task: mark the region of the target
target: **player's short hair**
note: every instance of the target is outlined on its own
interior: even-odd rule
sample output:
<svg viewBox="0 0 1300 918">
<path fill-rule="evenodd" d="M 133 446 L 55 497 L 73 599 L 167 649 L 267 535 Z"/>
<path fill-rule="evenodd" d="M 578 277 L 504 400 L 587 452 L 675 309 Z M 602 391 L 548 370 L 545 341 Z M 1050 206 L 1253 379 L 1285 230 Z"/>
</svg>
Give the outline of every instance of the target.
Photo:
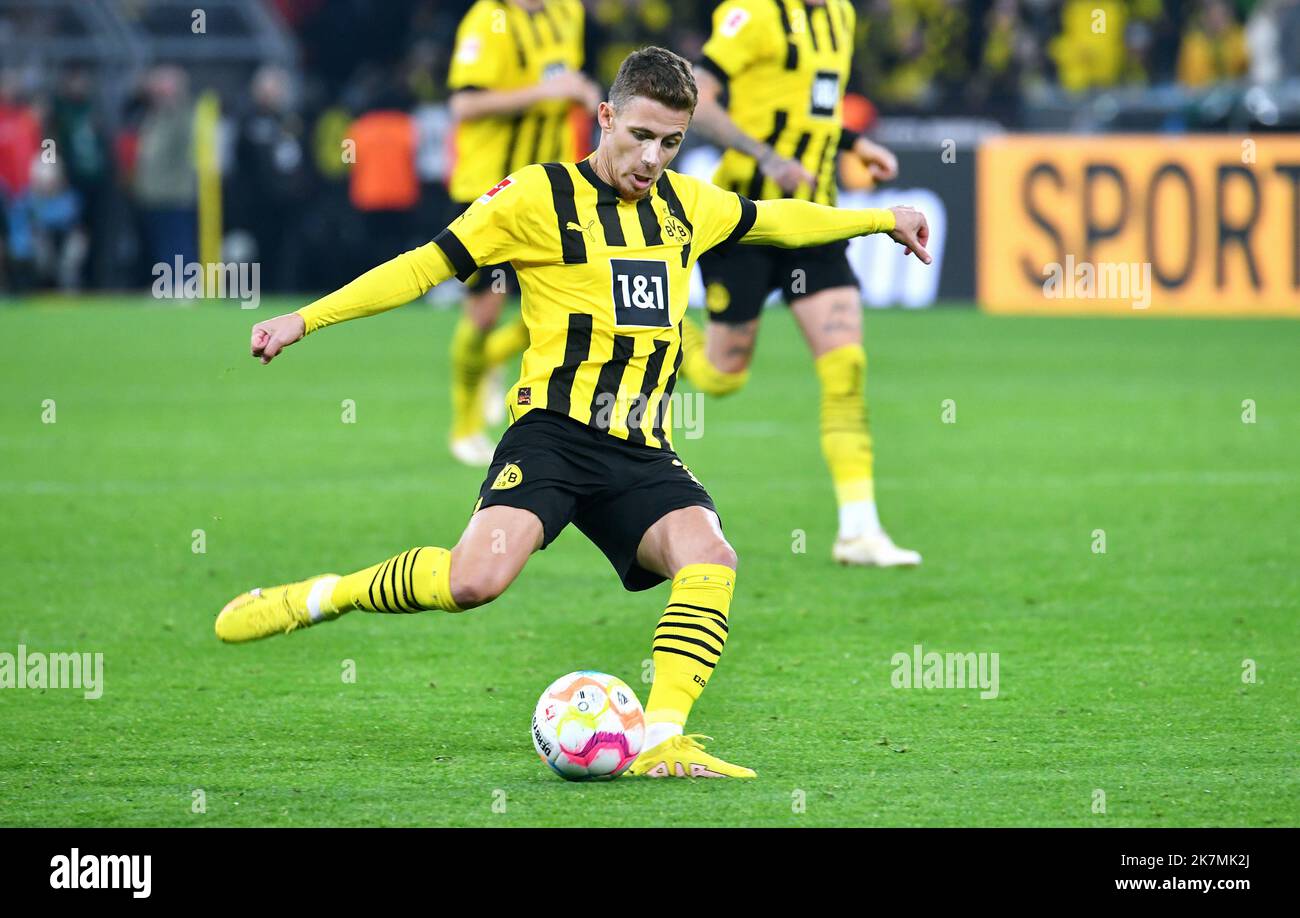
<svg viewBox="0 0 1300 918">
<path fill-rule="evenodd" d="M 608 93 L 608 101 L 618 111 L 635 95 L 652 99 L 671 109 L 693 113 L 698 100 L 698 91 L 691 67 L 687 61 L 673 52 L 658 46 L 648 46 L 629 54 L 623 61 Z"/>
</svg>

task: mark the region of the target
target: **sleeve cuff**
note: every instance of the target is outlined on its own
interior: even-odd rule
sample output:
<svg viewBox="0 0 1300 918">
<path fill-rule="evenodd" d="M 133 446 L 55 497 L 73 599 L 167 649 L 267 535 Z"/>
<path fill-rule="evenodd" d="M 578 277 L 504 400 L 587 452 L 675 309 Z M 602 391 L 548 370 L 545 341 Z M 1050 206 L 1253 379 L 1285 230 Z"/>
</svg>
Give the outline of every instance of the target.
<svg viewBox="0 0 1300 918">
<path fill-rule="evenodd" d="M 478 269 L 476 262 L 462 242 L 457 238 L 450 228 L 446 228 L 434 237 L 433 241 L 441 250 L 454 270 L 456 278 L 463 282 L 467 281 Z"/>
<path fill-rule="evenodd" d="M 855 143 L 860 138 L 861 134 L 848 128 L 842 128 L 838 143 L 838 148 L 841 152 L 851 150 Z"/>
<path fill-rule="evenodd" d="M 314 323 L 310 305 L 294 311 L 298 315 L 303 319 L 304 325 L 304 337 L 311 334 L 317 327 Z"/>
</svg>

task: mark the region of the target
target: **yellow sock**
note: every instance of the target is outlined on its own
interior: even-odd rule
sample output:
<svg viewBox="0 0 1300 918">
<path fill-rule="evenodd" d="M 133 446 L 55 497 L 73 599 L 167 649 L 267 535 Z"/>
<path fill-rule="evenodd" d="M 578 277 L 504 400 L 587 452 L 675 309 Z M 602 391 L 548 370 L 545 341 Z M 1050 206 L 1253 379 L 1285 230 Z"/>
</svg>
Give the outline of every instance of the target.
<svg viewBox="0 0 1300 918">
<path fill-rule="evenodd" d="M 654 724 L 684 725 L 691 708 L 702 692 L 723 650 L 728 632 L 727 620 L 734 587 L 735 571 L 725 566 L 713 564 L 693 564 L 682 568 L 674 578 L 668 604 L 655 630 L 652 652 L 655 676 L 646 706 L 646 721 L 652 735 Z"/>
<path fill-rule="evenodd" d="M 357 609 L 372 612 L 405 613 L 437 609 L 450 612 L 461 611 L 452 598 L 450 584 L 450 550 L 438 547 L 421 547 L 411 549 L 372 567 L 339 578 L 333 588 L 327 613 L 338 614 Z"/>
<path fill-rule="evenodd" d="M 713 365 L 707 356 L 707 341 L 704 332 L 689 317 L 684 317 L 682 322 L 683 350 L 682 371 L 686 378 L 696 389 L 709 395 L 723 396 L 736 392 L 745 385 L 750 374 L 748 369 L 736 372 L 722 371 Z"/>
<path fill-rule="evenodd" d="M 451 355 L 452 377 L 452 438 L 456 440 L 483 430 L 484 424 L 479 402 L 479 389 L 486 366 L 484 351 L 486 335 L 467 316 L 462 316 L 452 336 Z"/>
<path fill-rule="evenodd" d="M 821 388 L 821 444 L 840 505 L 874 500 L 872 443 L 868 425 L 864 386 L 867 359 L 861 344 L 845 345 L 816 358 L 815 365 Z"/>
<path fill-rule="evenodd" d="M 483 348 L 483 356 L 487 367 L 493 367 L 503 363 L 522 352 L 528 347 L 530 339 L 527 328 L 522 319 L 516 319 L 497 327 L 487 334 Z"/>
</svg>

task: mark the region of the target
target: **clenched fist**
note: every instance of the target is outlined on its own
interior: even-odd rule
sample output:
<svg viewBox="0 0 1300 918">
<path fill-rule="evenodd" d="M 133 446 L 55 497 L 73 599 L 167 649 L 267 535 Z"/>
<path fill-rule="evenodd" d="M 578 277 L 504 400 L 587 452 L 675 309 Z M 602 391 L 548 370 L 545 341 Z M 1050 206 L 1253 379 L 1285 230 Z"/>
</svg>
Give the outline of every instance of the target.
<svg viewBox="0 0 1300 918">
<path fill-rule="evenodd" d="M 296 313 L 289 313 L 256 324 L 252 329 L 251 342 L 251 350 L 252 356 L 259 358 L 263 364 L 267 364 L 285 348 L 300 340 L 305 335 L 305 323 L 302 317 Z"/>
</svg>

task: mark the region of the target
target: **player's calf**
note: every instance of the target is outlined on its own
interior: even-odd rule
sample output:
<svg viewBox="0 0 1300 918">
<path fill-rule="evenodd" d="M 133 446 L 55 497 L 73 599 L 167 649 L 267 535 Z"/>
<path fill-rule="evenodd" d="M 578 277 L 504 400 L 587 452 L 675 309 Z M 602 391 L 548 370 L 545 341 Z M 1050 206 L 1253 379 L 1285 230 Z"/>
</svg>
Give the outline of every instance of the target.
<svg viewBox="0 0 1300 918">
<path fill-rule="evenodd" d="M 722 563 L 696 563 L 685 565 L 674 575 L 668 603 L 655 630 L 652 651 L 655 675 L 646 707 L 646 748 L 631 767 L 630 774 L 651 777 L 755 777 L 753 770 L 732 764 L 706 753 L 696 737 L 684 735 L 684 726 L 689 712 L 704 690 L 722 654 L 729 632 L 729 614 L 735 579 L 736 556 L 724 541 L 711 556 Z"/>
<path fill-rule="evenodd" d="M 672 586 L 668 601 L 653 634 L 652 651 L 655 675 L 645 709 L 647 731 L 644 751 L 630 770 L 631 774 L 696 777 L 752 777 L 753 772 L 708 755 L 697 742 L 684 735 L 684 726 L 694 704 L 703 692 L 725 648 L 738 557 L 722 533 L 716 513 L 704 506 L 692 506 L 669 512 L 646 531 L 636 554 L 640 565 L 670 578 Z"/>
</svg>

